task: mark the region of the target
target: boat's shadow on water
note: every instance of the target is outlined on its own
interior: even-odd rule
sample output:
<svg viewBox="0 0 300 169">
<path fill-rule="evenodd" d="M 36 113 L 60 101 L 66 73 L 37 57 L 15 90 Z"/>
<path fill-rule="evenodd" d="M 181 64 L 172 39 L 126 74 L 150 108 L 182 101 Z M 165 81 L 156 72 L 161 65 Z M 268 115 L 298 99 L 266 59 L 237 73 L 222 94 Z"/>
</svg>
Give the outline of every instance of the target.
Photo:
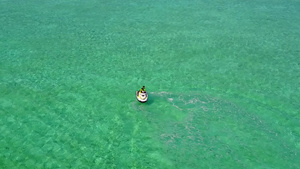
<svg viewBox="0 0 300 169">
<path fill-rule="evenodd" d="M 155 102 L 153 97 L 149 97 L 146 103 L 144 104 L 151 105 Z"/>
</svg>

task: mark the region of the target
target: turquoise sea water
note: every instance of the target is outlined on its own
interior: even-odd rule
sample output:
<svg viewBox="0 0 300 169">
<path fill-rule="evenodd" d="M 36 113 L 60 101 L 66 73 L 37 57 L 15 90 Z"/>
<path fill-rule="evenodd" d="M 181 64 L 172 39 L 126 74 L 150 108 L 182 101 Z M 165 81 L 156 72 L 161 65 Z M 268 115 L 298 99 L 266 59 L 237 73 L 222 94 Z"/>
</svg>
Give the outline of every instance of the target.
<svg viewBox="0 0 300 169">
<path fill-rule="evenodd" d="M 131 0 L 118 1 L 88 0 L 58 0 L 48 1 L 26 0 L 0 0 L 0 169 L 25 168 L 179 168 L 194 169 L 205 168 L 300 168 L 300 2 L 296 0 L 248 0 L 244 1 L 230 0 L 226 1 L 186 0 L 147 0 L 143 1 Z M 145 85 L 149 95 L 149 101 L 143 105 L 135 99 L 135 91 Z"/>
</svg>

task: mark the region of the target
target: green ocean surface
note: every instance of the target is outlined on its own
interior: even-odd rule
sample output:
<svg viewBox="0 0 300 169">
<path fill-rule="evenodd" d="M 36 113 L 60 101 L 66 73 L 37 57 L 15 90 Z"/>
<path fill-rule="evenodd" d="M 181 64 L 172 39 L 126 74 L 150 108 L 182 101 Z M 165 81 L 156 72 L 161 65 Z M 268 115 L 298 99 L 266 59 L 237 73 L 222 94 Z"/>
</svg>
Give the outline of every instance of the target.
<svg viewBox="0 0 300 169">
<path fill-rule="evenodd" d="M 68 168 L 125 169 L 160 168 L 164 169 L 249 168 L 295 169 L 300 167 L 300 0 L 226 0 L 209 1 L 205 0 L 125 0 L 121 1 L 87 0 L 58 0 L 48 1 L 26 0 L 0 0 L 0 169 Z M 149 95 L 149 101 L 143 104 L 136 100 L 135 91 L 140 89 L 144 84 Z"/>
</svg>

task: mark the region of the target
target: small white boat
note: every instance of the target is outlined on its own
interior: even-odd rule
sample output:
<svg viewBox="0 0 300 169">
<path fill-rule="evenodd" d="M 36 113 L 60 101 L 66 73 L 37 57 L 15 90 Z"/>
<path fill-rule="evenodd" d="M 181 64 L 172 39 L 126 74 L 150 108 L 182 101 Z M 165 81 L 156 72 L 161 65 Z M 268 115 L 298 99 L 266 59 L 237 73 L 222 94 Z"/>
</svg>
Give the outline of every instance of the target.
<svg viewBox="0 0 300 169">
<path fill-rule="evenodd" d="M 148 96 L 147 92 L 141 93 L 138 91 L 136 91 L 136 96 L 138 101 L 142 103 L 144 103 L 148 100 Z"/>
</svg>

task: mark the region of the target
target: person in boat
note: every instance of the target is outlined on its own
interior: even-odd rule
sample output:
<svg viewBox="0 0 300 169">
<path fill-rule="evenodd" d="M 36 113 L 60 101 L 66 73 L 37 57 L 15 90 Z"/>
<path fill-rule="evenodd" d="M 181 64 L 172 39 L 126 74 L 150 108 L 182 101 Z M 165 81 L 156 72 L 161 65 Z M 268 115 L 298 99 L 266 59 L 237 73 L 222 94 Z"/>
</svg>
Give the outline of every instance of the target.
<svg viewBox="0 0 300 169">
<path fill-rule="evenodd" d="M 145 86 L 143 86 L 140 90 L 139 92 L 142 93 L 146 93 Z"/>
</svg>

